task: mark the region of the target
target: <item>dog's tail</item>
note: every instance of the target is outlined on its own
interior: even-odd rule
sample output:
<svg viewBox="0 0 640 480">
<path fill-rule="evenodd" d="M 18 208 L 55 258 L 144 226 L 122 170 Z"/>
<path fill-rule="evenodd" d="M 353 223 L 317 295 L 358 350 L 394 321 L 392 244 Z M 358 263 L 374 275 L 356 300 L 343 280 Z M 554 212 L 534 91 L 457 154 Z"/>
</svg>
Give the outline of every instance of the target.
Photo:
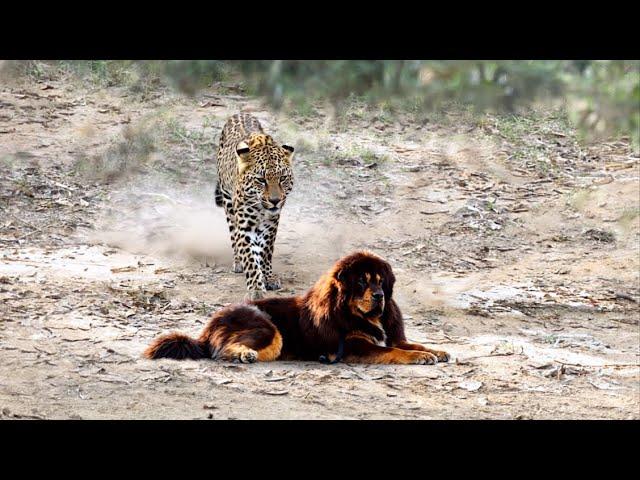
<svg viewBox="0 0 640 480">
<path fill-rule="evenodd" d="M 181 360 L 182 359 L 199 359 L 209 357 L 209 348 L 206 342 L 192 338 L 186 335 L 179 333 L 171 333 L 159 337 L 153 341 L 151 345 L 144 351 L 144 357 L 149 359 L 168 358 Z"/>
</svg>

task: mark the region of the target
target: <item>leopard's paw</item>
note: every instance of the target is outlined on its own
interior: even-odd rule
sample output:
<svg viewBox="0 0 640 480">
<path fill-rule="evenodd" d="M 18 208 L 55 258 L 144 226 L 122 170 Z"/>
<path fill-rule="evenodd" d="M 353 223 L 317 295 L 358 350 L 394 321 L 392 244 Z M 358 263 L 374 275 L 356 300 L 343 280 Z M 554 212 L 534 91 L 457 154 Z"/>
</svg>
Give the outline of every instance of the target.
<svg viewBox="0 0 640 480">
<path fill-rule="evenodd" d="M 280 279 L 274 275 L 270 276 L 272 277 L 267 278 L 265 282 L 266 288 L 268 290 L 278 290 L 282 288 L 282 284 Z"/>
<path fill-rule="evenodd" d="M 233 262 L 232 271 L 234 273 L 243 273 L 243 268 L 241 263 L 237 261 L 235 261 Z"/>
<path fill-rule="evenodd" d="M 245 296 L 245 300 L 250 301 L 258 300 L 264 298 L 266 292 L 261 290 L 249 290 Z"/>
</svg>

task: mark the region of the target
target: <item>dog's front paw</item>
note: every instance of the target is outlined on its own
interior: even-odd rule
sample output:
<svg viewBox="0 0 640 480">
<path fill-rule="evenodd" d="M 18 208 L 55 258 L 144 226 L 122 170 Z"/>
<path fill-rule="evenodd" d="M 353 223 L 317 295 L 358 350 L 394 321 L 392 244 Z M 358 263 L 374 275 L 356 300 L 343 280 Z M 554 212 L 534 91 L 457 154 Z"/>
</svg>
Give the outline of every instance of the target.
<svg viewBox="0 0 640 480">
<path fill-rule="evenodd" d="M 432 353 L 421 351 L 412 351 L 411 353 L 412 359 L 412 363 L 416 364 L 425 365 L 432 365 L 438 363 L 438 357 Z"/>
<path fill-rule="evenodd" d="M 266 279 L 265 284 L 267 290 L 278 290 L 282 288 L 281 285 L 281 281 L 277 276 L 273 275 Z"/>
<path fill-rule="evenodd" d="M 439 351 L 433 350 L 430 352 L 435 355 L 437 357 L 438 361 L 438 362 L 442 362 L 446 363 L 450 360 L 450 356 L 447 352 L 443 351 Z"/>
</svg>

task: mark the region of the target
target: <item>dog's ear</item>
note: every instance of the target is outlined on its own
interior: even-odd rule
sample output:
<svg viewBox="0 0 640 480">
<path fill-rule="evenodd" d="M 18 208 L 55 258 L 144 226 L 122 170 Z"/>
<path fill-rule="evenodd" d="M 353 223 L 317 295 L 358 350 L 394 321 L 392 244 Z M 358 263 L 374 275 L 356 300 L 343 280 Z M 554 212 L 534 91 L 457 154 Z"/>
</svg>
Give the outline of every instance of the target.
<svg viewBox="0 0 640 480">
<path fill-rule="evenodd" d="M 391 267 L 389 263 L 385 261 L 382 267 L 383 283 L 382 287 L 384 292 L 387 299 L 391 299 L 392 298 L 394 283 L 395 285 L 395 277 Z"/>
<path fill-rule="evenodd" d="M 337 312 L 342 311 L 348 299 L 349 295 L 350 288 L 347 284 L 348 280 L 347 275 L 347 268 L 340 268 L 335 272 L 333 277 L 334 279 L 333 283 L 334 295 L 334 307 Z"/>
<path fill-rule="evenodd" d="M 334 274 L 334 278 L 339 287 L 340 290 L 345 290 L 347 287 L 347 272 L 345 268 L 339 268 Z"/>
</svg>

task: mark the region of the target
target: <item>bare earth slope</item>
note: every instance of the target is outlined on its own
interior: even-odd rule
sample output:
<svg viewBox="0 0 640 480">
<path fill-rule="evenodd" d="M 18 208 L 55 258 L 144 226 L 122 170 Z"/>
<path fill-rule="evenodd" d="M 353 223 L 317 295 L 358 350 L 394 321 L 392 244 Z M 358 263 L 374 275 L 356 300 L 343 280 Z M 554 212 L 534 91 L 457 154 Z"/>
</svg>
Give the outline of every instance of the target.
<svg viewBox="0 0 640 480">
<path fill-rule="evenodd" d="M 581 147 L 563 124 L 549 113 L 530 119 L 477 121 L 461 112 L 422 125 L 400 116 L 390 119 L 353 109 L 349 122 L 333 124 L 322 112 L 307 118 L 276 116 L 256 102 L 216 85 L 194 100 L 159 91 L 143 99 L 118 88 L 92 89 L 61 80 L 44 83 L 16 83 L 0 85 L 0 418 L 344 418 L 434 419 L 441 418 L 640 418 L 639 160 L 624 140 Z M 296 185 L 284 211 L 274 261 L 285 288 L 276 295 L 300 294 L 338 258 L 356 248 L 368 248 L 388 258 L 397 272 L 397 299 L 405 314 L 409 339 L 451 351 L 455 361 L 434 366 L 382 366 L 281 362 L 245 365 L 208 361 L 147 361 L 140 354 L 152 338 L 171 329 L 197 334 L 213 310 L 243 298 L 243 276 L 230 273 L 230 247 L 222 212 L 213 202 L 215 144 L 226 117 L 237 111 L 252 111 L 278 140 L 296 146 Z"/>
</svg>

